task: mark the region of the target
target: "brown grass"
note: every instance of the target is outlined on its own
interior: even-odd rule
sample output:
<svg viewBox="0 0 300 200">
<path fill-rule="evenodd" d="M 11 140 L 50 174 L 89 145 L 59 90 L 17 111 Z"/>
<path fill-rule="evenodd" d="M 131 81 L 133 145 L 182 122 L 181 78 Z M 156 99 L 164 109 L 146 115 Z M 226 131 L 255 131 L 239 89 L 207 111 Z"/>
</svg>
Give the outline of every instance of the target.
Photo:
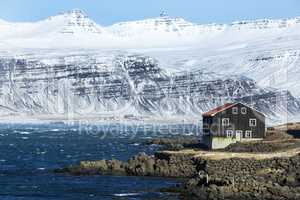
<svg viewBox="0 0 300 200">
<path fill-rule="evenodd" d="M 297 155 L 300 154 L 300 147 L 276 152 L 268 153 L 256 153 L 236 152 L 220 152 L 199 150 L 191 149 L 187 149 L 179 151 L 164 151 L 163 153 L 175 155 L 177 155 L 181 154 L 189 156 L 200 157 L 206 159 L 218 160 L 235 158 L 254 159 L 258 160 L 275 158 L 278 157 L 292 157 Z"/>
<path fill-rule="evenodd" d="M 290 123 L 284 124 L 277 126 L 273 127 L 273 129 L 278 130 L 284 131 L 291 130 L 300 130 L 300 122 L 296 122 L 298 123 Z"/>
</svg>

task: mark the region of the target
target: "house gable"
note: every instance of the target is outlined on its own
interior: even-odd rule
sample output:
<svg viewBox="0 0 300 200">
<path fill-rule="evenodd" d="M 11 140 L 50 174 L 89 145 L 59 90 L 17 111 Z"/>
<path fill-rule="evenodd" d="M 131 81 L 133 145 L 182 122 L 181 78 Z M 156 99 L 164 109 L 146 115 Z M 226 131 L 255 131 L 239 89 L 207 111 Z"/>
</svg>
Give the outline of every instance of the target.
<svg viewBox="0 0 300 200">
<path fill-rule="evenodd" d="M 227 103 L 214 109 L 207 112 L 202 115 L 204 117 L 213 117 L 217 115 L 222 112 L 227 111 L 225 110 L 232 109 L 234 107 L 247 107 L 245 108 L 250 109 L 254 111 L 259 115 L 262 115 L 264 117 L 266 116 L 261 112 L 249 106 L 242 103 Z"/>
</svg>

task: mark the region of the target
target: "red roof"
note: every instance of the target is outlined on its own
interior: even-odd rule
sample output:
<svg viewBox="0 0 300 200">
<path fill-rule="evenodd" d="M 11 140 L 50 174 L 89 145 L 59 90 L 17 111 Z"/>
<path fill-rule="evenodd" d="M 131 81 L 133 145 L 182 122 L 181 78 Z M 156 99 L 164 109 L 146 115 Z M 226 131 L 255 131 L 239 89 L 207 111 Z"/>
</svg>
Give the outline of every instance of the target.
<svg viewBox="0 0 300 200">
<path fill-rule="evenodd" d="M 235 105 L 237 104 L 234 103 L 227 103 L 222 106 L 220 106 L 203 114 L 203 116 L 210 117 L 208 116 L 213 116 L 219 112 L 223 111 L 234 106 Z"/>
</svg>

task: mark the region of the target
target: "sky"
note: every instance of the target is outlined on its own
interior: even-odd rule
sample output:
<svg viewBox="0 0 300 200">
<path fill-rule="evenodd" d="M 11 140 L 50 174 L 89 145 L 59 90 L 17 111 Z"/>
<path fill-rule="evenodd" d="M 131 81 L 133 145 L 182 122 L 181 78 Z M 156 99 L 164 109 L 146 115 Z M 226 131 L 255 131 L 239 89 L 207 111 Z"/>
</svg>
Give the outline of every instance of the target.
<svg viewBox="0 0 300 200">
<path fill-rule="evenodd" d="M 182 17 L 189 21 L 197 23 L 227 23 L 235 21 L 269 18 L 273 19 L 280 18 L 286 18 L 300 16 L 300 0 L 143 0 L 56 0 L 0 0 L 0 19 L 16 22 L 31 21 L 38 21 L 65 11 L 77 8 L 85 11 L 93 20 L 102 25 L 109 25 L 117 22 L 124 21 L 135 20 L 159 16 L 162 10 L 166 11 L 170 16 L 177 17 Z"/>
</svg>

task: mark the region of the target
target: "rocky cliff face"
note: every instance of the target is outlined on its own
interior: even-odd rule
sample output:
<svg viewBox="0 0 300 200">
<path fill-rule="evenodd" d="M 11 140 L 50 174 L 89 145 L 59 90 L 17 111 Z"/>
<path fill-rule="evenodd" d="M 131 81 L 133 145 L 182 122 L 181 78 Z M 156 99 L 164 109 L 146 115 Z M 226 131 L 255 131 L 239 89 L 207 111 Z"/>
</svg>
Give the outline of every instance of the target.
<svg viewBox="0 0 300 200">
<path fill-rule="evenodd" d="M 117 56 L 109 62 L 103 62 L 89 57 L 63 58 L 55 64 L 46 63 L 33 59 L 1 59 L 0 64 L 0 115 L 17 114 L 38 115 L 75 114 L 83 116 L 107 114 L 115 116 L 122 116 L 130 114 L 137 116 L 161 116 L 165 117 L 176 116 L 191 116 L 200 117 L 201 113 L 228 101 L 239 101 L 251 105 L 270 116 L 275 117 L 283 113 L 293 115 L 300 113 L 300 102 L 287 91 L 261 88 L 250 78 L 238 76 L 222 76 L 197 70 L 173 73 L 168 73 L 162 69 L 157 61 L 149 57 L 138 55 Z"/>
</svg>

